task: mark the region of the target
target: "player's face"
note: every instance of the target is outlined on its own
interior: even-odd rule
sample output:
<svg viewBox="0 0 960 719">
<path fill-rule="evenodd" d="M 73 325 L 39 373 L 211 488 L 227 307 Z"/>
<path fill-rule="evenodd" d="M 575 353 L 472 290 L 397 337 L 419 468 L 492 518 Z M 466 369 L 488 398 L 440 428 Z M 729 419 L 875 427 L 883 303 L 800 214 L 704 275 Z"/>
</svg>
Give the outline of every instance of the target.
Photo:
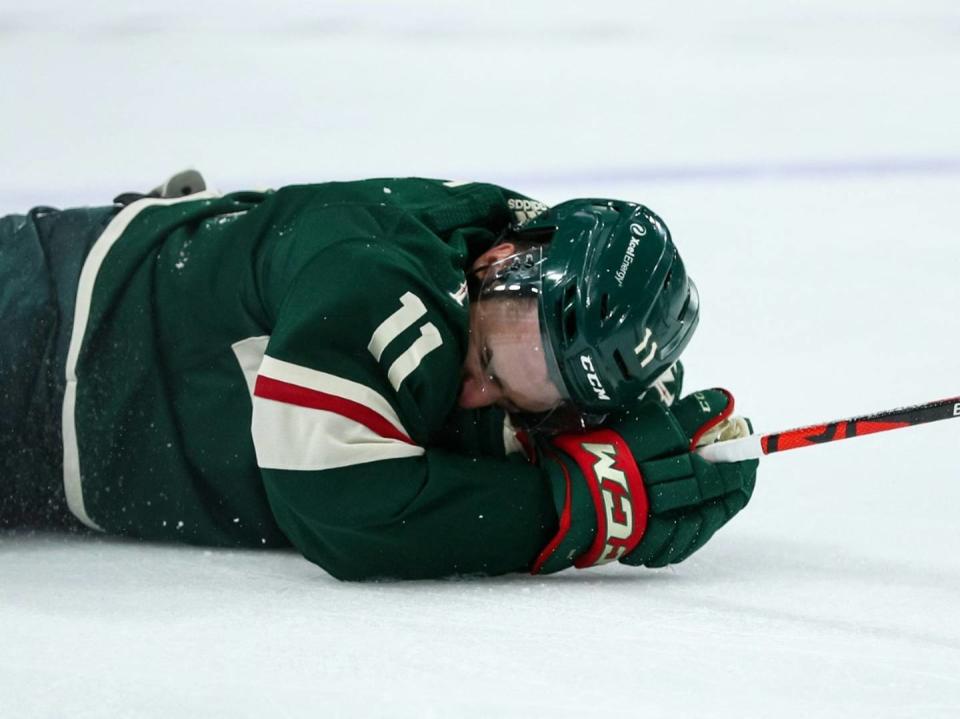
<svg viewBox="0 0 960 719">
<path fill-rule="evenodd" d="M 495 404 L 511 412 L 543 412 L 551 409 L 560 403 L 562 398 L 548 376 L 540 334 L 538 313 L 535 301 L 487 300 L 471 305 L 471 328 L 459 405 L 471 409 Z"/>
<path fill-rule="evenodd" d="M 468 348 L 463 370 L 463 381 L 458 403 L 463 408 L 474 408 L 496 405 L 512 412 L 544 412 L 557 406 L 563 398 L 549 378 L 542 343 L 536 299 L 487 299 L 471 303 L 470 311 L 470 328 Z M 476 261 L 474 269 L 481 269 L 499 258 L 497 254 L 510 255 L 511 245 L 500 245 Z"/>
</svg>

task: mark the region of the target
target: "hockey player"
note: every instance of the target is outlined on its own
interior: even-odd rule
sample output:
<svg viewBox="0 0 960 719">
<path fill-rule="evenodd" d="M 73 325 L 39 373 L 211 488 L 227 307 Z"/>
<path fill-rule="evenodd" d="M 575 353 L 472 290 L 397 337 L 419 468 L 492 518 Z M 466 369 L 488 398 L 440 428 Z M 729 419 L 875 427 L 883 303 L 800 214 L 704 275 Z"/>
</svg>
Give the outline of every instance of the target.
<svg viewBox="0 0 960 719">
<path fill-rule="evenodd" d="M 699 300 L 662 220 L 644 206 L 609 200 L 571 200 L 551 209 L 495 185 L 415 179 L 391 179 L 287 187 L 266 193 L 193 193 L 181 198 L 128 198 L 126 206 L 58 211 L 45 208 L 0 220 L 0 518 L 5 524 L 78 522 L 93 530 L 136 537 L 220 546 L 293 546 L 336 577 L 348 579 L 555 571 L 607 562 L 661 566 L 687 557 L 746 504 L 754 488 L 756 461 L 710 465 L 691 452 L 699 443 L 746 431 L 745 421 L 732 419 L 733 399 L 724 390 L 703 391 L 673 403 L 682 372 L 676 362 L 696 326 Z M 511 420 L 527 427 L 524 450 Z"/>
</svg>

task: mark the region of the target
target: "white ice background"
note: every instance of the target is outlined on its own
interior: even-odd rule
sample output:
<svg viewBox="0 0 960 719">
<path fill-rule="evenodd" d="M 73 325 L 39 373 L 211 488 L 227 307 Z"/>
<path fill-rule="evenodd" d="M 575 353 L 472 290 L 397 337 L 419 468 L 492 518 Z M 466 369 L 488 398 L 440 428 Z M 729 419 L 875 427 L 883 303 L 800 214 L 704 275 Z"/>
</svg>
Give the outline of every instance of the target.
<svg viewBox="0 0 960 719">
<path fill-rule="evenodd" d="M 760 429 L 769 431 L 960 394 L 957 297 L 960 293 L 960 5 L 946 0 L 595 2 L 296 2 L 292 0 L 140 3 L 0 0 L 0 214 L 38 205 L 103 204 L 122 190 L 147 189 L 174 170 L 197 165 L 220 190 L 369 176 L 420 175 L 498 181 L 552 203 L 576 195 L 618 196 L 648 203 L 667 220 L 702 293 L 702 324 L 687 354 L 688 388 L 725 385 Z M 659 572 L 614 566 L 553 576 L 374 584 L 340 584 L 292 552 L 225 551 L 51 535 L 0 535 L 0 717 L 685 717 L 960 717 L 960 422 L 945 422 L 767 458 L 750 506 L 689 562 Z"/>
</svg>

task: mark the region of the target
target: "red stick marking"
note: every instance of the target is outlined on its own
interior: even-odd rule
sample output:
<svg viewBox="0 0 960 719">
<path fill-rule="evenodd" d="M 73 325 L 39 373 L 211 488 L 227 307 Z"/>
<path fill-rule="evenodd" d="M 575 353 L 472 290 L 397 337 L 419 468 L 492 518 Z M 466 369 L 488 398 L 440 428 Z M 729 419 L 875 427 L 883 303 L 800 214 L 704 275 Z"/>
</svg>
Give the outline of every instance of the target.
<svg viewBox="0 0 960 719">
<path fill-rule="evenodd" d="M 823 424 L 786 432 L 779 435 L 778 444 L 778 451 L 782 451 L 797 448 L 808 446 L 816 443 L 810 441 L 809 437 L 821 435 L 826 431 L 827 424 Z"/>
<path fill-rule="evenodd" d="M 400 441 L 413 445 L 412 439 L 399 430 L 385 418 L 374 410 L 357 402 L 344 398 L 261 375 L 257 377 L 254 394 L 258 397 L 307 408 L 329 411 L 357 422 L 365 426 L 373 432 L 384 438 Z"/>
<path fill-rule="evenodd" d="M 911 426 L 911 422 L 879 422 L 861 421 L 856 423 L 857 436 L 865 435 Z"/>
<path fill-rule="evenodd" d="M 764 436 L 761 441 L 763 452 L 769 453 L 769 437 L 776 436 L 776 451 L 782 451 L 814 445 L 856 436 L 861 436 L 911 426 L 911 422 L 883 422 L 857 421 L 853 427 L 851 421 L 840 422 L 834 436 L 825 442 L 811 439 L 823 435 L 826 431 L 829 425 L 823 424 L 785 432 L 775 435 Z"/>
</svg>

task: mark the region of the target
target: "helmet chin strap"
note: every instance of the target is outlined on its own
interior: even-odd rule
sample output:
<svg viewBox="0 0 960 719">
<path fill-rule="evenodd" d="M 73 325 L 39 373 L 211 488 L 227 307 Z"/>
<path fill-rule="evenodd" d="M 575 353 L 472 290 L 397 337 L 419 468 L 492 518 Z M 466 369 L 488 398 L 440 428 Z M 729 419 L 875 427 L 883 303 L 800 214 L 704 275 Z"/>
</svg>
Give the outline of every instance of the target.
<svg viewBox="0 0 960 719">
<path fill-rule="evenodd" d="M 516 426 L 530 432 L 546 436 L 557 434 L 580 431 L 593 427 L 602 426 L 608 418 L 608 414 L 596 414 L 582 412 L 568 402 L 562 402 L 550 410 L 540 413 L 511 413 L 510 417 Z"/>
</svg>

